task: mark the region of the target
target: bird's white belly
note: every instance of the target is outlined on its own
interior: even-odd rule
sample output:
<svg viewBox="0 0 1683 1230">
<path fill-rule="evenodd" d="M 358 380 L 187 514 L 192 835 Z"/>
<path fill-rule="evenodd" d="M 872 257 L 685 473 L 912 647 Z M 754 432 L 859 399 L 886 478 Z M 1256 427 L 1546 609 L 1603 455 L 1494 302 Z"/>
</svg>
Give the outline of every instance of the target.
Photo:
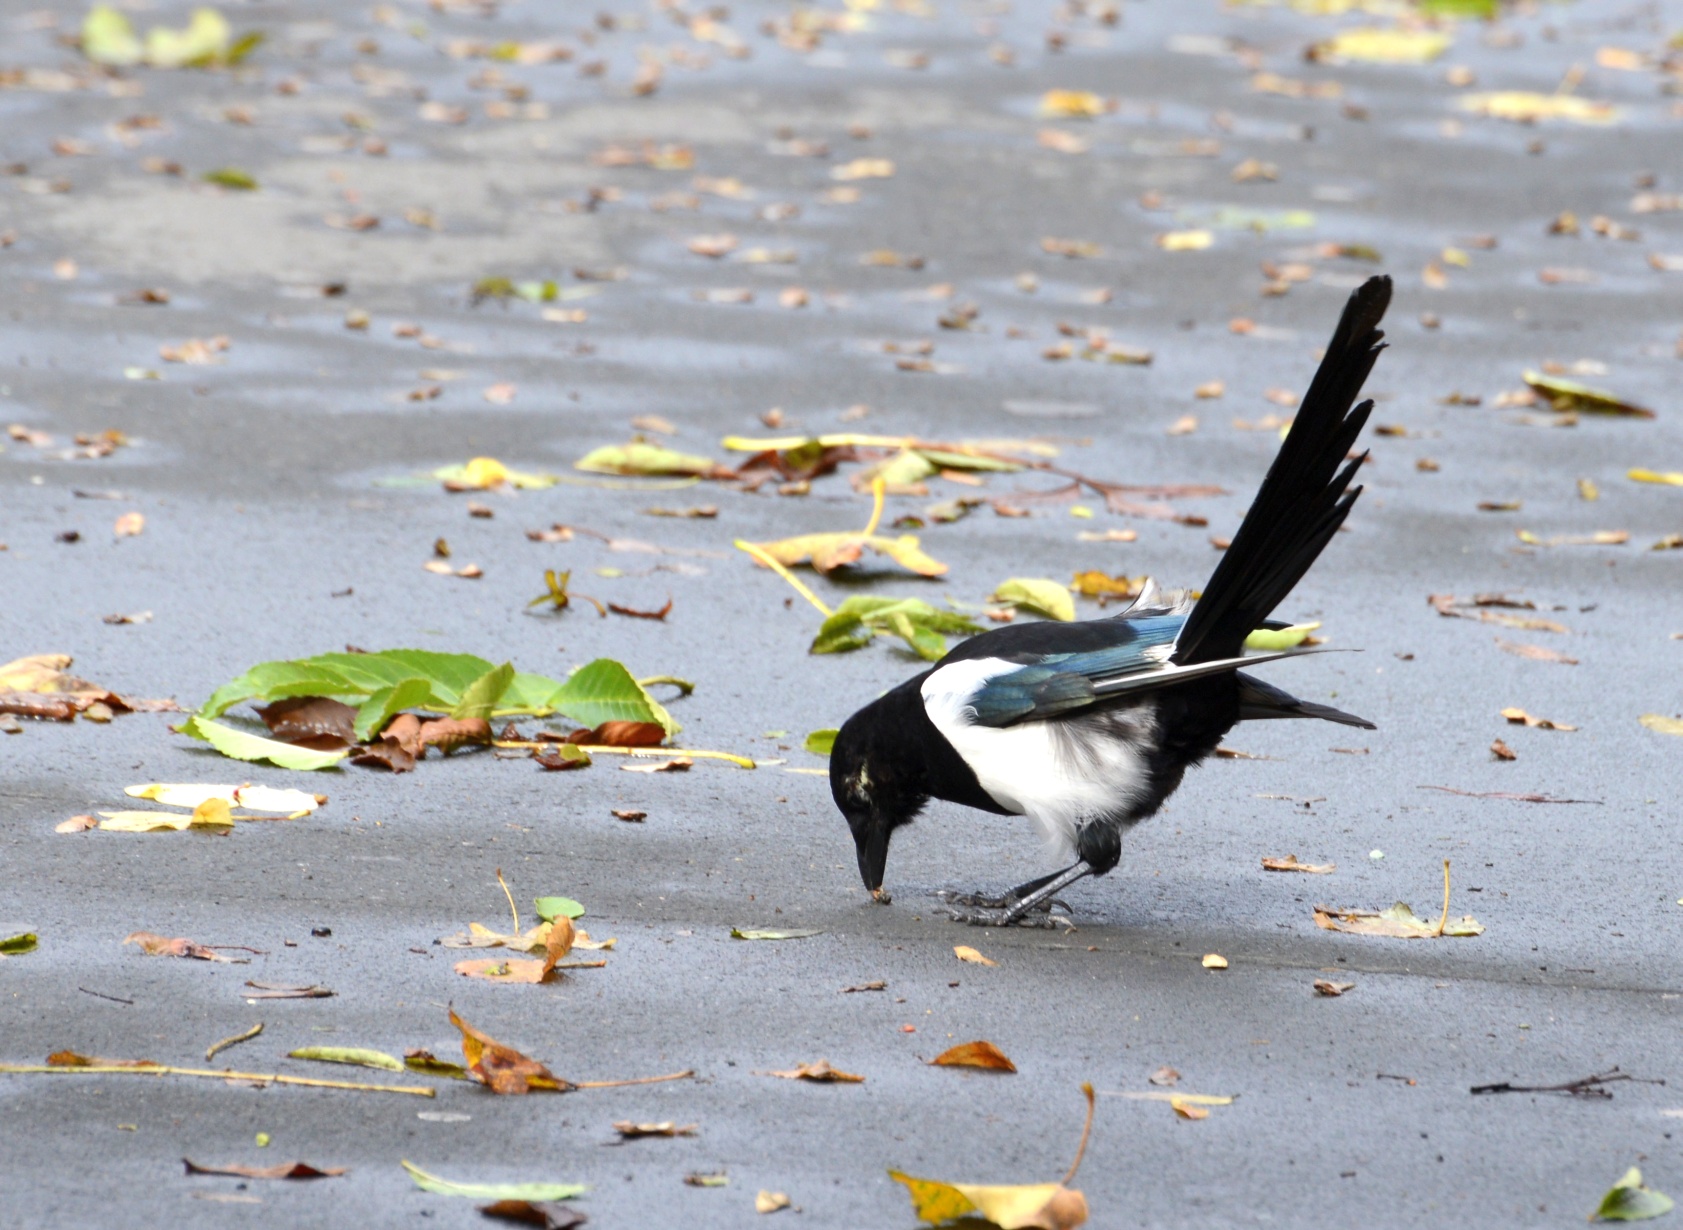
<svg viewBox="0 0 1683 1230">
<path fill-rule="evenodd" d="M 1150 774 L 1145 754 L 1155 732 L 1155 705 L 1148 702 L 1122 713 L 1084 715 L 999 727 L 975 726 L 969 699 L 988 677 L 1018 668 L 1014 663 L 988 659 L 954 663 L 939 670 L 926 681 L 921 693 L 931 722 L 974 771 L 981 786 L 1002 808 L 1030 817 L 1060 856 L 1073 856 L 1077 835 L 1086 820 L 1128 812 L 1146 791 Z"/>
</svg>

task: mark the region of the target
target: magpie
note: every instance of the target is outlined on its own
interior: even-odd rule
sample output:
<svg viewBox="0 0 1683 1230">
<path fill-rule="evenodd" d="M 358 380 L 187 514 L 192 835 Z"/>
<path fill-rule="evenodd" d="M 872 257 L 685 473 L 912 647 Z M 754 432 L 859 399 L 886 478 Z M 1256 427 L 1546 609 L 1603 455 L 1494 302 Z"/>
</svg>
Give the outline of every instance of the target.
<svg viewBox="0 0 1683 1230">
<path fill-rule="evenodd" d="M 1036 908 L 1049 909 L 1053 894 L 1086 875 L 1102 876 L 1118 865 L 1123 831 L 1155 813 L 1180 784 L 1187 768 L 1207 758 L 1236 722 L 1310 717 L 1373 730 L 1366 719 L 1297 698 L 1238 669 L 1294 655 L 1281 652 L 1244 656 L 1245 639 L 1257 628 L 1286 626 L 1268 619 L 1330 542 L 1363 488 L 1349 485 L 1368 454 L 1349 455 L 1374 403 L 1353 404 L 1382 348 L 1380 323 L 1392 295 L 1389 277 L 1373 277 L 1352 293 L 1300 409 L 1232 542 L 1197 600 L 1149 584 L 1124 613 L 1096 621 L 1010 624 L 968 639 L 927 670 L 884 694 L 847 719 L 833 745 L 830 772 L 833 799 L 850 824 L 863 883 L 879 903 L 890 899 L 883 882 L 891 837 L 934 797 L 999 815 L 1026 815 L 1070 865 L 994 898 L 958 898 L 953 917 L 977 925 L 1011 925 Z"/>
</svg>

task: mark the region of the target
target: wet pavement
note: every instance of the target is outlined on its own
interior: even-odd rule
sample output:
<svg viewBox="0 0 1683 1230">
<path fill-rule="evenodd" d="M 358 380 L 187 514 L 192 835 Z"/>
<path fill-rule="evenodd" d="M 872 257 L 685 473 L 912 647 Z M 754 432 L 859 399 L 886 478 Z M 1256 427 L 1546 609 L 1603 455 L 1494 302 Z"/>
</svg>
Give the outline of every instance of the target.
<svg viewBox="0 0 1683 1230">
<path fill-rule="evenodd" d="M 472 1203 L 419 1192 L 398 1159 L 464 1181 L 577 1180 L 594 1225 L 742 1225 L 760 1188 L 793 1201 L 778 1217 L 823 1226 L 915 1224 L 889 1170 L 989 1184 L 1063 1174 L 1080 1130 L 1082 1080 L 1102 1091 L 1083 1169 L 1094 1226 L 1321 1226 L 1411 1219 L 1497 1227 L 1577 1224 L 1631 1164 L 1659 1190 L 1681 1190 L 1679 741 L 1638 723 L 1678 714 L 1683 492 L 1625 477 L 1683 468 L 1675 20 L 1661 5 L 1545 5 L 1454 36 L 1430 66 L 1306 63 L 1303 51 L 1341 29 L 1388 19 L 1311 16 L 1281 6 L 732 5 L 728 20 L 662 6 L 246 4 L 231 22 L 269 36 L 238 72 L 92 71 L 61 39 L 81 10 L 8 11 L 0 26 L 0 656 L 75 655 L 75 672 L 120 692 L 194 704 L 251 664 L 346 645 L 472 652 L 553 676 L 600 656 L 695 682 L 673 706 L 683 745 L 756 757 L 752 771 L 701 761 L 687 774 L 563 773 L 486 755 L 305 775 L 230 762 L 171 732 L 169 714 L 27 727 L 0 741 L 0 916 L 40 935 L 39 949 L 0 964 L 0 1061 L 39 1063 L 50 1051 L 200 1065 L 210 1044 L 262 1021 L 264 1032 L 216 1059 L 241 1070 L 437 1086 L 435 1099 L 162 1078 L 0 1076 L 0 1221 L 17 1226 L 478 1224 Z M 1199 585 L 1219 558 L 1348 290 L 1374 270 L 1397 277 L 1364 495 L 1343 534 L 1280 612 L 1359 653 L 1267 667 L 1267 678 L 1379 724 L 1376 732 L 1275 723 L 1228 738 L 1256 759 L 1217 759 L 1128 838 L 1120 868 L 1068 892 L 1074 932 L 961 929 L 938 915 L 940 888 L 1004 887 L 1044 869 L 1025 823 L 938 805 L 895 842 L 893 904 L 874 907 L 804 732 L 838 723 L 920 666 L 889 643 L 814 658 L 815 611 L 730 546 L 865 523 L 870 501 L 838 474 L 800 498 L 715 484 L 643 492 L 574 481 L 571 463 L 646 415 L 675 428 L 667 443 L 723 460 L 723 436 L 842 432 L 1043 439 L 1064 466 L 1111 482 L 1217 484 L 1229 493 L 1173 505 L 1200 526 L 1023 501 L 1046 477 L 931 480 L 927 497 L 894 496 L 890 517 L 965 495 L 1024 504 L 918 530 L 942 581 L 872 571 L 812 583 L 832 604 L 850 591 L 983 604 L 1004 578 L 1086 569 Z M 602 968 L 542 988 L 459 978 L 434 940 L 507 915 L 496 870 L 522 900 L 564 892 L 618 939 Z M 578 1082 L 695 1069 L 695 1081 L 522 1097 L 284 1057 L 310 1044 L 455 1053 L 446 1007 Z M 331 801 L 311 817 L 225 836 L 54 832 L 141 781 L 251 781 L 306 786 Z M 1407 902 L 1433 916 L 1451 859 L 1455 912 L 1479 919 L 1483 936 L 1417 942 L 1319 929 L 1311 908 Z M 1617 105 L 1607 126 L 1510 123 L 1461 109 L 1479 91 L 1557 89 Z M 1657 411 L 1656 419 L 1555 414 L 1512 393 L 1545 364 Z M 487 455 L 570 480 L 546 490 L 453 495 L 416 476 Z M 673 611 L 665 621 L 528 613 L 546 567 L 603 600 Z M 309 1184 L 182 1176 L 180 1162 L 300 1160 L 351 1173 Z M 133 930 L 262 949 L 249 966 L 146 958 L 120 942 Z M 1196 1122 L 1126 1092 L 1164 1064 L 1181 1090 L 1235 1098 Z M 1612 1098 L 1470 1094 L 1481 1083 L 1554 1084 L 1619 1067 Z M 1018 1064 L 1014 1077 L 924 1065 L 953 1042 L 989 1038 Z M 473 301 L 484 278 L 555 279 L 564 302 Z M 1092 91 L 1115 107 L 1092 120 L 1042 119 L 1048 89 Z M 614 1120 L 695 1123 L 695 1137 L 611 1146 Z M 866 1082 L 816 1087 L 760 1074 L 825 1057 Z M 1478 608 L 1441 618 L 1428 594 L 1506 593 L 1537 609 Z M 324 984 L 333 998 L 247 1003 L 245 980 Z M 486 57 L 498 42 L 552 40 L 573 53 L 537 64 Z M 529 542 L 554 522 L 657 546 Z M 1154 354 L 1149 366 L 1087 360 L 1091 332 Z M 218 363 L 164 361 L 159 346 L 227 337 Z M 108 456 L 61 457 L 75 433 L 125 433 Z M 820 928 L 798 941 L 745 943 L 732 926 Z M 1327 878 L 1261 871 L 1275 855 L 1338 865 Z M 476 581 L 421 568 L 442 536 Z M 649 506 L 718 505 L 713 520 L 647 516 Z M 1164 233 L 1209 229 L 1208 250 L 1167 251 Z M 837 176 L 858 159 L 890 159 L 891 177 Z M 1477 612 L 1553 620 L 1564 632 L 1513 628 Z M 735 235 L 722 258 L 693 254 L 694 236 Z M 1623 545 L 1528 543 L 1627 530 Z M 1509 725 L 1512 705 L 1577 731 Z M 1504 652 L 1501 641 L 1551 649 L 1573 664 Z M 254 192 L 199 178 L 236 166 Z M 1083 541 L 1095 529 L 1138 531 L 1137 542 Z M 139 537 L 113 536 L 114 519 L 145 516 Z"/>
</svg>

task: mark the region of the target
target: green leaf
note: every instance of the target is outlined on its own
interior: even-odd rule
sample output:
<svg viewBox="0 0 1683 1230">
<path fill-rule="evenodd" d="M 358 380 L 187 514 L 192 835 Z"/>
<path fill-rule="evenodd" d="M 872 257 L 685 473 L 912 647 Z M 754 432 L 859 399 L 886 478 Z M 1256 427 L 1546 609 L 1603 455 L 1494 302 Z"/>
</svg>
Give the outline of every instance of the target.
<svg viewBox="0 0 1683 1230">
<path fill-rule="evenodd" d="M 578 670 L 548 698 L 548 704 L 555 710 L 585 726 L 594 728 L 609 720 L 619 720 L 658 723 L 672 736 L 682 729 L 664 708 L 643 688 L 623 665 L 616 661 L 604 658 L 593 661 Z"/>
<path fill-rule="evenodd" d="M 730 933 L 732 938 L 742 940 L 754 940 L 775 941 L 807 938 L 823 934 L 822 930 L 810 929 L 794 929 L 788 930 L 766 929 L 749 929 L 733 928 Z"/>
<path fill-rule="evenodd" d="M 521 1200 L 537 1202 L 570 1199 L 588 1191 L 586 1185 L 536 1182 L 531 1183 L 487 1184 L 455 1183 L 424 1171 L 403 1159 L 400 1163 L 421 1189 L 438 1194 L 484 1200 Z"/>
<path fill-rule="evenodd" d="M 1248 635 L 1244 643 L 1245 648 L 1258 651 L 1278 652 L 1297 647 L 1315 630 L 1321 626 L 1319 621 L 1303 625 L 1295 625 L 1282 629 L 1257 629 Z"/>
<path fill-rule="evenodd" d="M 804 744 L 805 750 L 816 755 L 827 756 L 831 755 L 839 730 L 834 728 L 825 728 L 810 732 L 807 736 Z"/>
<path fill-rule="evenodd" d="M 1634 1221 L 1655 1218 L 1671 1211 L 1675 1204 L 1672 1198 L 1643 1185 L 1640 1168 L 1632 1167 L 1604 1196 L 1594 1215 L 1596 1221 Z"/>
<path fill-rule="evenodd" d="M 266 40 L 262 31 L 251 31 L 242 35 L 232 43 L 223 57 L 223 62 L 230 66 L 239 65 Z"/>
<path fill-rule="evenodd" d="M 394 1071 L 404 1071 L 404 1063 L 392 1056 L 380 1051 L 362 1048 L 321 1046 L 299 1048 L 288 1053 L 290 1058 L 361 1066 Z"/>
<path fill-rule="evenodd" d="M 126 15 L 108 5 L 94 5 L 85 18 L 81 30 L 81 49 L 86 58 L 95 63 L 115 67 L 127 67 L 139 63 L 143 54 L 142 44 Z"/>
<path fill-rule="evenodd" d="M 449 716 L 458 719 L 488 719 L 515 675 L 513 664 L 506 662 L 481 675 L 464 689 Z"/>
<path fill-rule="evenodd" d="M 209 743 L 225 756 L 246 761 L 266 760 L 282 768 L 297 770 L 317 770 L 332 767 L 347 754 L 348 749 L 330 752 L 318 751 L 250 734 L 195 715 L 187 719 L 180 728 L 182 733 Z"/>
<path fill-rule="evenodd" d="M 146 59 L 149 64 L 158 68 L 202 67 L 225 62 L 230 48 L 231 30 L 226 19 L 215 9 L 199 8 L 194 10 L 187 27 L 180 30 L 159 26 L 149 29 L 146 39 Z"/>
<path fill-rule="evenodd" d="M 992 595 L 992 600 L 1043 615 L 1055 620 L 1069 622 L 1075 619 L 1074 598 L 1067 587 L 1056 581 L 1048 579 L 1014 578 L 1003 582 Z"/>
<path fill-rule="evenodd" d="M 575 469 L 595 473 L 623 475 L 705 475 L 716 468 L 716 463 L 709 458 L 684 454 L 639 440 L 635 440 L 623 446 L 605 446 L 592 451 L 575 463 Z"/>
<path fill-rule="evenodd" d="M 432 692 L 432 684 L 424 678 L 413 677 L 373 691 L 359 708 L 354 724 L 354 733 L 357 741 L 367 741 L 383 729 L 395 715 L 408 709 L 426 706 Z"/>
<path fill-rule="evenodd" d="M 551 922 L 558 917 L 565 917 L 575 919 L 584 916 L 585 910 L 582 904 L 570 898 L 561 896 L 548 896 L 534 899 L 534 906 L 541 920 L 545 922 Z"/>
<path fill-rule="evenodd" d="M 205 172 L 201 177 L 206 182 L 239 191 L 253 191 L 259 189 L 259 184 L 255 177 L 245 170 L 236 167 L 228 166 Z"/>
<path fill-rule="evenodd" d="M 406 1054 L 403 1064 L 407 1069 L 431 1075 L 464 1081 L 469 1079 L 467 1072 L 461 1065 L 439 1059 L 426 1052 Z"/>
<path fill-rule="evenodd" d="M 692 681 L 670 675 L 657 675 L 638 680 L 639 685 L 645 688 L 649 688 L 659 685 L 668 685 L 677 688 L 680 696 L 686 697 L 694 693 L 697 685 Z"/>
<path fill-rule="evenodd" d="M 38 935 L 31 931 L 26 931 L 0 937 L 0 956 L 15 956 L 33 952 L 38 945 Z"/>
<path fill-rule="evenodd" d="M 1016 472 L 1024 468 L 1022 463 L 1002 458 L 923 448 L 917 450 L 922 456 L 939 468 L 967 471 Z"/>
</svg>

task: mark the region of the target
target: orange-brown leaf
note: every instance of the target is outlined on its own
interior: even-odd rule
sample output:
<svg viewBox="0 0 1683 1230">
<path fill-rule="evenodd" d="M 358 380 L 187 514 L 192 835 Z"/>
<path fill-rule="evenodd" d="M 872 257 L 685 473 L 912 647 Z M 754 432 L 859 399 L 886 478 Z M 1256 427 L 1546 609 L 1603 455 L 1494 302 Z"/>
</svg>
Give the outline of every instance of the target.
<svg viewBox="0 0 1683 1230">
<path fill-rule="evenodd" d="M 451 1007 L 448 1019 L 462 1034 L 463 1053 L 469 1075 L 496 1093 L 506 1095 L 522 1095 L 532 1090 L 563 1092 L 571 1091 L 576 1086 L 556 1076 L 543 1064 L 491 1038 L 459 1017 Z"/>
<path fill-rule="evenodd" d="M 977 1040 L 950 1048 L 930 1061 L 930 1065 L 968 1067 L 1012 1073 L 1017 1071 L 1016 1065 L 992 1043 L 984 1040 Z"/>
</svg>

